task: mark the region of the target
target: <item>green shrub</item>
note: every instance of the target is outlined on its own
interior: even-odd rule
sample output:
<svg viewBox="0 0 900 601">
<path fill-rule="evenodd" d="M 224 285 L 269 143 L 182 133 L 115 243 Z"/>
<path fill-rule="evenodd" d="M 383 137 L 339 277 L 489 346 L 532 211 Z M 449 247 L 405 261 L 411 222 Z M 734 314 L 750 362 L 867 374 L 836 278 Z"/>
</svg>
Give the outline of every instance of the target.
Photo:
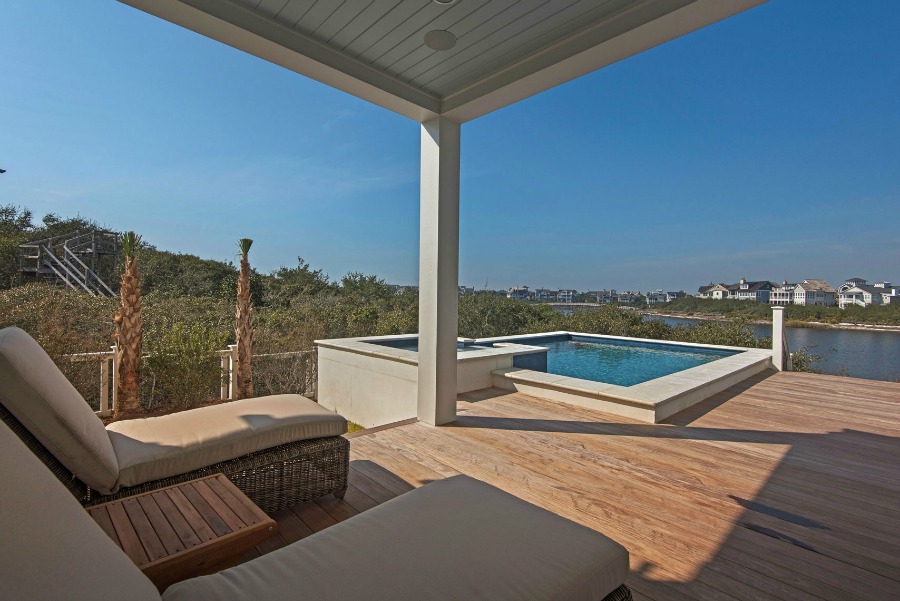
<svg viewBox="0 0 900 601">
<path fill-rule="evenodd" d="M 791 357 L 792 371 L 814 373 L 821 373 L 821 370 L 815 366 L 823 359 L 824 355 L 811 352 L 818 347 L 816 345 L 802 347 L 791 352 Z"/>
<path fill-rule="evenodd" d="M 772 348 L 771 336 L 756 337 L 750 323 L 743 319 L 736 319 L 732 321 L 710 321 L 687 325 L 679 325 L 674 327 L 668 339 L 673 340 L 692 343 L 757 348 Z"/>
<path fill-rule="evenodd" d="M 184 409 L 217 396 L 222 382 L 220 360 L 215 351 L 225 348 L 227 338 L 210 326 L 199 323 L 176 323 L 170 329 L 147 341 L 145 348 L 148 353 L 143 365 L 143 383 L 145 404 L 149 410 L 159 403 L 168 404 L 175 408 Z"/>
</svg>

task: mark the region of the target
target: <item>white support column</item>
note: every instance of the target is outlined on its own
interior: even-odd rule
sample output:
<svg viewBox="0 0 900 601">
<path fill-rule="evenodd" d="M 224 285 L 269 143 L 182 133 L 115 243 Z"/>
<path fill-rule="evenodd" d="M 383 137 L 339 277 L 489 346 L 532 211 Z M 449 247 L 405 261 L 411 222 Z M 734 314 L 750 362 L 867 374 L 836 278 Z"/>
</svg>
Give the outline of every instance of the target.
<svg viewBox="0 0 900 601">
<path fill-rule="evenodd" d="M 784 306 L 772 306 L 773 315 L 772 324 L 772 361 L 776 370 L 781 371 L 785 371 L 784 352 Z"/>
<path fill-rule="evenodd" d="M 445 118 L 439 117 L 421 124 L 420 251 L 419 293 L 418 378 L 418 419 L 433 425 L 443 424 L 456 420 L 458 300 L 460 131 L 460 125 Z"/>
</svg>

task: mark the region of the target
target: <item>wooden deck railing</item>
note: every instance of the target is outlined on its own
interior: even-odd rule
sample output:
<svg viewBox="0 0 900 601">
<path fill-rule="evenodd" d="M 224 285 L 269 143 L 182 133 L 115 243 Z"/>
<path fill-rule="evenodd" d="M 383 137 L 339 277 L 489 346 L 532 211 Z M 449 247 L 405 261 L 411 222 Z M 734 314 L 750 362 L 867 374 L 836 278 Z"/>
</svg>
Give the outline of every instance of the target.
<svg viewBox="0 0 900 601">
<path fill-rule="evenodd" d="M 117 387 L 116 383 L 118 368 L 117 348 L 114 344 L 109 351 L 66 355 L 64 358 L 73 363 L 100 361 L 100 382 L 99 409 L 96 413 L 101 416 L 109 416 L 114 411 L 117 399 Z"/>
<path fill-rule="evenodd" d="M 117 400 L 117 383 L 118 363 L 117 348 L 114 344 L 109 351 L 64 355 L 65 359 L 72 363 L 95 362 L 100 362 L 100 380 L 99 409 L 95 412 L 102 417 L 107 417 L 115 411 Z M 237 345 L 229 345 L 227 349 L 215 351 L 220 360 L 221 379 L 220 394 L 220 400 L 233 400 L 236 387 L 236 379 Z M 268 358 L 282 358 L 297 357 L 316 354 L 316 349 L 310 350 L 260 354 L 253 355 L 253 359 Z"/>
</svg>

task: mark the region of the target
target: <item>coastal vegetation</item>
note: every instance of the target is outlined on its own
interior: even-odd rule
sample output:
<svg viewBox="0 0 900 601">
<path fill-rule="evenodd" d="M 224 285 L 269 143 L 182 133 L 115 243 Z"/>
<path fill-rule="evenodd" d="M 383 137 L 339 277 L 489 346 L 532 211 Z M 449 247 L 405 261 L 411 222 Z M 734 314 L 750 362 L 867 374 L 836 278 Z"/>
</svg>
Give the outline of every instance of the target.
<svg viewBox="0 0 900 601">
<path fill-rule="evenodd" d="M 157 249 L 135 238 L 128 260 L 118 266 L 123 280 L 122 296 L 140 308 L 141 346 L 146 368 L 140 375 L 140 402 L 144 409 L 185 407 L 217 394 L 220 382 L 217 352 L 236 342 L 237 334 L 249 325 L 249 305 L 240 305 L 252 299 L 253 391 L 257 395 L 284 392 L 315 393 L 315 339 L 410 333 L 418 328 L 418 297 L 415 289 L 391 287 L 378 276 L 353 272 L 335 280 L 298 257 L 296 264 L 261 274 L 246 262 L 249 243 L 242 249 L 240 265 Z M 29 210 L 0 206 L 0 291 L 0 327 L 19 326 L 35 337 L 89 401 L 97 404 L 97 363 L 71 363 L 64 355 L 108 350 L 115 339 L 116 300 L 39 283 L 17 286 L 16 253 L 18 243 L 98 225 L 84 218 L 64 220 L 49 214 L 40 225 L 34 225 Z M 563 330 L 709 344 L 767 348 L 771 339 L 755 337 L 750 322 L 768 317 L 770 308 L 756 303 L 683 299 L 662 307 L 664 311 L 721 315 L 730 319 L 671 326 L 659 320 L 645 320 L 635 309 L 608 305 L 564 315 L 547 305 L 526 303 L 485 291 L 459 297 L 459 336 L 474 338 Z M 140 261 L 140 289 L 135 288 L 136 258 Z M 826 308 L 809 308 L 813 317 Z M 235 291 L 242 297 L 236 312 Z M 809 360 L 797 364 L 813 370 Z"/>
</svg>

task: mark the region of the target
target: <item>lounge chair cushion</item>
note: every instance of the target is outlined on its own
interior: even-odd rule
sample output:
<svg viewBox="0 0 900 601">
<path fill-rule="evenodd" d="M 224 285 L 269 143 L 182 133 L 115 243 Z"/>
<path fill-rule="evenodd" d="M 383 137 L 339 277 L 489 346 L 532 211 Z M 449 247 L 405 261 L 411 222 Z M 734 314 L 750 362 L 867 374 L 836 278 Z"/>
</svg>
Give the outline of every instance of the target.
<svg viewBox="0 0 900 601">
<path fill-rule="evenodd" d="M 114 488 L 119 472 L 117 458 L 103 425 L 84 399 L 66 378 L 39 344 L 20 328 L 11 327 L 0 330 L 0 402 L 67 468 L 80 479 L 98 491 L 109 493 Z"/>
<path fill-rule="evenodd" d="M 156 588 L 87 513 L 72 495 L 5 424 L 0 423 L 0 485 L 2 492 L 0 519 L 0 548 L 3 560 L 0 564 L 0 598 L 19 601 L 57 599 L 77 600 L 126 599 L 131 601 L 160 600 Z"/>
<path fill-rule="evenodd" d="M 342 435 L 348 430 L 345 418 L 300 395 L 273 395 L 225 403 L 158 417 L 127 420 L 112 423 L 106 428 L 120 467 L 118 486 L 132 486 L 181 474 L 258 451 L 295 441 Z"/>
<path fill-rule="evenodd" d="M 318 601 L 369 600 L 469 600 L 598 601 L 624 582 L 629 568 L 628 553 L 621 545 L 598 533 L 471 478 L 458 476 L 425 486 L 286 547 L 217 574 L 192 579 L 171 585 L 163 594 L 164 601 L 307 599 Z"/>
</svg>

